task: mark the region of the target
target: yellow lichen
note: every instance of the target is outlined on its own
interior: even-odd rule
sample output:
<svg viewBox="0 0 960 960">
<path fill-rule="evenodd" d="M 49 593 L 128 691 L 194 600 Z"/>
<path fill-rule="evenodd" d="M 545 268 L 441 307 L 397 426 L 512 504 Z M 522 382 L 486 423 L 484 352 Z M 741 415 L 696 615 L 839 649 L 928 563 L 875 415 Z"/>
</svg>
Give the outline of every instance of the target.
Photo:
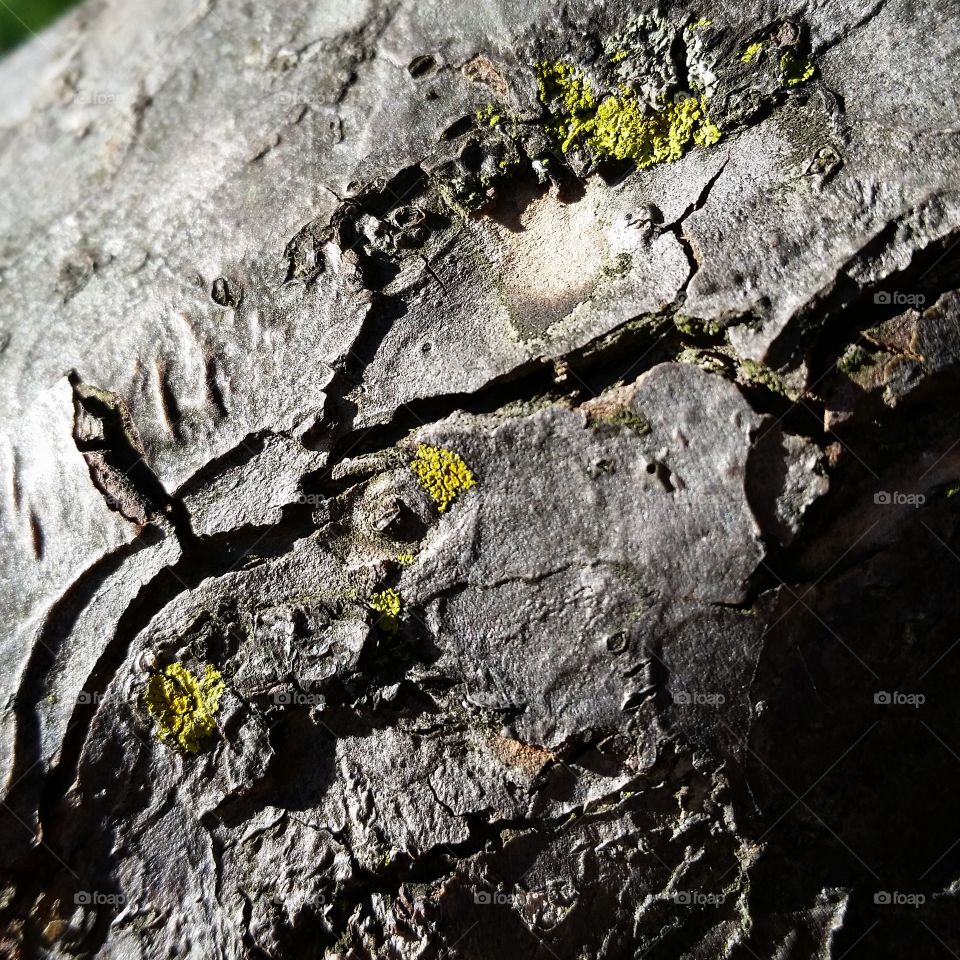
<svg viewBox="0 0 960 960">
<path fill-rule="evenodd" d="M 214 715 L 218 709 L 224 686 L 220 673 L 207 664 L 203 678 L 198 678 L 180 663 L 173 663 L 149 677 L 144 695 L 144 700 L 148 711 L 157 721 L 156 735 L 162 742 L 172 738 L 186 752 L 195 753 L 199 750 L 201 742 L 216 729 Z"/>
<path fill-rule="evenodd" d="M 451 451 L 421 443 L 418 447 L 416 456 L 410 465 L 421 485 L 437 503 L 439 512 L 444 512 L 460 493 L 470 489 L 477 483 L 470 469 L 459 455 Z"/>
<path fill-rule="evenodd" d="M 648 116 L 644 105 L 628 87 L 624 86 L 617 95 L 610 95 L 598 102 L 587 79 L 574 67 L 561 63 L 538 64 L 541 100 L 547 105 L 556 104 L 552 128 L 559 136 L 561 149 L 566 153 L 578 140 L 599 156 L 633 161 L 640 169 L 680 159 L 692 145 L 709 146 L 721 139 L 721 131 L 709 118 L 704 100 L 692 97 L 676 102 L 665 102 Z"/>
<path fill-rule="evenodd" d="M 397 562 L 404 566 L 408 566 L 413 564 L 415 558 L 413 554 L 409 553 L 397 553 L 396 558 Z"/>
<path fill-rule="evenodd" d="M 805 82 L 814 75 L 815 69 L 811 61 L 788 50 L 782 56 L 780 62 L 781 73 L 784 83 L 788 86 L 795 86 Z"/>
<path fill-rule="evenodd" d="M 559 100 L 560 108 L 551 127 L 562 141 L 564 150 L 585 125 L 591 122 L 596 111 L 597 103 L 586 77 L 573 67 L 561 62 L 542 62 L 537 65 L 537 75 L 540 99 L 545 105 Z"/>
<path fill-rule="evenodd" d="M 747 63 L 751 63 L 761 52 L 764 46 L 762 42 L 755 42 L 747 46 L 741 58 L 742 62 Z"/>
<path fill-rule="evenodd" d="M 599 106 L 587 143 L 599 154 L 622 160 L 632 160 L 642 169 L 664 162 L 672 162 L 680 159 L 692 144 L 710 146 L 720 138 L 720 130 L 709 119 L 700 100 L 691 97 L 678 103 L 669 103 L 649 116 L 645 116 L 637 98 L 630 94 L 607 97 Z"/>
<path fill-rule="evenodd" d="M 476 110 L 476 116 L 478 121 L 487 123 L 490 126 L 495 126 L 501 121 L 502 116 L 497 110 L 495 106 L 491 103 L 483 110 Z"/>
<path fill-rule="evenodd" d="M 687 29 L 690 31 L 710 27 L 713 23 L 713 19 L 702 18 L 701 19 L 688 25 Z"/>
<path fill-rule="evenodd" d="M 390 588 L 381 592 L 371 595 L 367 602 L 369 607 L 380 614 L 378 625 L 383 629 L 391 633 L 396 631 L 398 627 L 398 618 L 402 608 L 402 599 L 400 595 L 395 589 Z"/>
</svg>

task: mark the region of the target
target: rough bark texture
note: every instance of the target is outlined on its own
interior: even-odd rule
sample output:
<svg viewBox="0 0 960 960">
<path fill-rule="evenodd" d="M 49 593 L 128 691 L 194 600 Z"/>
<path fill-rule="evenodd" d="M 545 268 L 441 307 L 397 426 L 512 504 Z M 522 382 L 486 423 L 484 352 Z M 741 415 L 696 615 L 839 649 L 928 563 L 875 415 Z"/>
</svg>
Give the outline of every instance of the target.
<svg viewBox="0 0 960 960">
<path fill-rule="evenodd" d="M 1 606 L 2 950 L 11 957 L 196 958 L 737 958 L 946 957 L 960 953 L 958 552 L 960 297 L 955 289 L 960 229 L 956 4 L 901 0 L 683 5 L 427 0 L 119 0 L 91 2 L 0 65 L 0 214 Z M 174 665 L 223 680 L 198 751 L 185 750 L 146 706 Z M 455 453 L 476 480 L 440 511 L 411 468 L 422 447 Z M 671 128 L 676 154 L 647 164 L 631 137 L 700 103 L 697 138 Z"/>
</svg>

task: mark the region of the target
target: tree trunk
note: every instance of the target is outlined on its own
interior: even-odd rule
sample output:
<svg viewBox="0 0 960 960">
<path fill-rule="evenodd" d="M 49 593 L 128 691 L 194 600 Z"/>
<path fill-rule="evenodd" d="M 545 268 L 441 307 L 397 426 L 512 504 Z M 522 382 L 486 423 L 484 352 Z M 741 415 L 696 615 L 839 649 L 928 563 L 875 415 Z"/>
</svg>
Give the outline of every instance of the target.
<svg viewBox="0 0 960 960">
<path fill-rule="evenodd" d="M 889 0 L 789 7 L 416 0 L 91 1 L 2 62 L 0 310 L 3 670 L 0 722 L 3 949 L 9 957 L 194 958 L 741 958 L 942 957 L 960 951 L 955 799 L 960 791 L 959 517 L 960 459 L 956 32 L 952 6 Z"/>
</svg>

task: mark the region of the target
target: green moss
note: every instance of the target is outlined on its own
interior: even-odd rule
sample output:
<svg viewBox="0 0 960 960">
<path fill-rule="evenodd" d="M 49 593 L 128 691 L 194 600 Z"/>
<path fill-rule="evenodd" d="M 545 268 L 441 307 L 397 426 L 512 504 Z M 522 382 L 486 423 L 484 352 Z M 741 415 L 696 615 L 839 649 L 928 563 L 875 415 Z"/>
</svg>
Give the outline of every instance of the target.
<svg viewBox="0 0 960 960">
<path fill-rule="evenodd" d="M 156 720 L 156 736 L 162 741 L 173 739 L 185 752 L 196 753 L 200 748 L 201 742 L 216 729 L 215 717 L 224 688 L 220 673 L 208 664 L 202 678 L 198 678 L 180 663 L 174 663 L 149 677 L 144 695 L 144 700 L 148 711 Z"/>
<path fill-rule="evenodd" d="M 602 418 L 606 423 L 629 430 L 639 435 L 645 435 L 651 432 L 651 425 L 648 420 L 628 407 L 623 407 L 613 411 Z"/>
<path fill-rule="evenodd" d="M 745 381 L 762 386 L 775 393 L 781 394 L 792 400 L 796 400 L 798 396 L 795 391 L 791 390 L 781 376 L 763 364 L 747 359 L 740 362 L 740 374 Z"/>
<path fill-rule="evenodd" d="M 955 481 L 948 485 L 944 492 L 946 497 L 952 497 L 960 493 L 960 481 Z"/>
<path fill-rule="evenodd" d="M 695 365 L 709 371 L 721 374 L 725 373 L 728 368 L 719 355 L 696 348 L 688 347 L 680 350 L 676 357 L 677 362 Z"/>
<path fill-rule="evenodd" d="M 388 632 L 393 633 L 397 631 L 399 623 L 398 619 L 402 608 L 402 599 L 399 593 L 391 588 L 371 595 L 368 601 L 368 606 L 373 610 L 379 613 L 378 626 Z"/>
<path fill-rule="evenodd" d="M 783 81 L 786 86 L 794 86 L 804 83 L 814 75 L 815 67 L 809 59 L 800 56 L 788 50 L 780 58 L 780 68 Z"/>
<path fill-rule="evenodd" d="M 702 336 L 716 336 L 724 330 L 724 324 L 715 320 L 707 320 L 678 313 L 674 315 L 674 323 L 679 331 L 691 337 Z"/>
<path fill-rule="evenodd" d="M 741 57 L 741 61 L 745 63 L 750 63 L 762 52 L 764 44 L 761 42 L 755 42 L 748 45 Z"/>
<path fill-rule="evenodd" d="M 606 96 L 599 101 L 586 77 L 574 67 L 560 62 L 537 64 L 541 101 L 553 111 L 550 127 L 558 137 L 564 153 L 579 142 L 599 157 L 633 161 L 641 169 L 680 159 L 692 146 L 711 146 L 721 138 L 721 130 L 709 118 L 704 100 L 692 97 L 676 102 L 664 102 L 648 116 L 644 105 L 628 87 L 622 86 L 619 94 Z"/>
<path fill-rule="evenodd" d="M 421 485 L 437 504 L 439 512 L 444 512 L 460 493 L 467 491 L 476 485 L 476 481 L 470 469 L 459 455 L 451 451 L 421 443 L 418 448 L 416 456 L 410 465 Z"/>
<path fill-rule="evenodd" d="M 836 366 L 839 371 L 850 377 L 870 362 L 870 355 L 861 347 L 855 344 L 849 346 L 837 362 Z"/>
</svg>

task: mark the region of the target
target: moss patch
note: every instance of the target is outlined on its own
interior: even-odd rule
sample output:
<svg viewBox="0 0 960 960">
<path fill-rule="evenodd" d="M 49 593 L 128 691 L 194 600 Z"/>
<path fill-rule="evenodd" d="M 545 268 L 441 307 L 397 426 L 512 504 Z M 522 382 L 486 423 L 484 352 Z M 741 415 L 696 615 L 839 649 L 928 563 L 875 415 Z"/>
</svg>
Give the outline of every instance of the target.
<svg viewBox="0 0 960 960">
<path fill-rule="evenodd" d="M 782 395 L 792 400 L 798 399 L 798 394 L 790 388 L 781 376 L 773 370 L 761 363 L 747 359 L 740 362 L 739 372 L 742 380 L 757 385 L 762 386 L 771 391 Z"/>
<path fill-rule="evenodd" d="M 848 347 L 843 354 L 838 360 L 836 365 L 838 370 L 848 376 L 852 376 L 870 362 L 870 355 L 861 347 L 855 344 Z"/>
<path fill-rule="evenodd" d="M 630 430 L 639 435 L 645 435 L 651 432 L 651 425 L 647 419 L 626 406 L 613 411 L 603 417 L 604 421 L 614 426 Z"/>
</svg>

